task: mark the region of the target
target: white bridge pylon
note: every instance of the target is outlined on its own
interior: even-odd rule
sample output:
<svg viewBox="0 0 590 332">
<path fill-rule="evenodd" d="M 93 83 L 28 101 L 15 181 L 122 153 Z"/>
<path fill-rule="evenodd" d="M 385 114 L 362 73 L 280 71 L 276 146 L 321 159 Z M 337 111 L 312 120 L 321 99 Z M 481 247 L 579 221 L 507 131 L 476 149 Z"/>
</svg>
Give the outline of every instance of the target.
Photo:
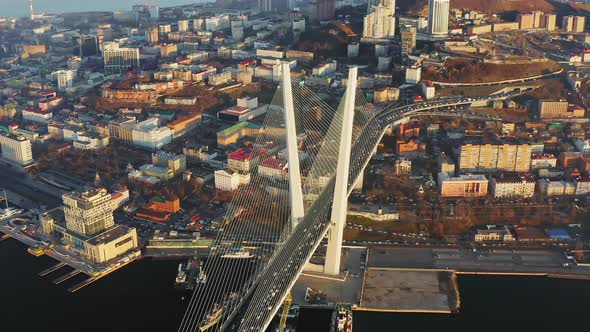
<svg viewBox="0 0 590 332">
<path fill-rule="evenodd" d="M 290 68 L 287 62 L 281 62 L 282 77 L 281 84 L 282 86 L 283 108 L 285 115 L 286 138 L 287 154 L 289 189 L 289 195 L 291 206 L 291 226 L 293 230 L 304 214 L 304 208 L 300 168 L 297 141 L 296 124 L 290 73 Z"/>
<path fill-rule="evenodd" d="M 328 242 L 324 268 L 324 273 L 332 275 L 339 275 L 341 259 L 343 234 L 346 221 L 348 197 L 348 185 L 352 144 L 353 125 L 357 83 L 357 67 L 351 67 L 348 74 L 347 87 L 344 97 L 344 106 L 337 167 L 336 169 L 335 184 L 331 217 L 331 222 L 328 234 Z"/>
<path fill-rule="evenodd" d="M 344 105 L 335 182 L 330 228 L 328 232 L 328 243 L 324 269 L 324 273 L 332 275 L 339 275 L 342 250 L 342 244 L 344 229 L 346 223 L 347 203 L 348 197 L 347 192 L 352 144 L 353 127 L 358 67 L 351 67 L 349 71 L 346 91 L 344 97 Z M 304 210 L 297 142 L 297 138 L 289 64 L 284 62 L 281 64 L 282 76 L 281 83 L 282 87 L 283 107 L 285 114 L 285 120 L 288 164 L 289 192 L 291 207 L 291 224 L 293 229 L 304 215 Z"/>
</svg>

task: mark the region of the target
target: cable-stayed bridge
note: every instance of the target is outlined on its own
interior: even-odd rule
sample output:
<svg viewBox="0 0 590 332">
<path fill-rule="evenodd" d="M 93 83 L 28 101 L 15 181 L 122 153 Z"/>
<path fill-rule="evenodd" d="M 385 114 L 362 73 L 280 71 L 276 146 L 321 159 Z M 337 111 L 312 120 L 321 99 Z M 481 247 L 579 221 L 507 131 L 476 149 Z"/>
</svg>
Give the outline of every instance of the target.
<svg viewBox="0 0 590 332">
<path fill-rule="evenodd" d="M 282 82 L 270 105 L 260 134 L 235 166 L 244 183 L 235 193 L 204 268 L 207 274 L 207 282 L 196 287 L 179 328 L 179 332 L 208 331 L 265 331 L 289 291 L 324 237 L 328 234 L 328 242 L 324 274 L 339 275 L 342 237 L 345 222 L 348 196 L 355 186 L 389 126 L 395 126 L 415 116 L 459 116 L 465 118 L 499 120 L 483 114 L 455 110 L 469 107 L 471 103 L 512 97 L 521 94 L 521 90 L 480 97 L 457 97 L 403 106 L 393 105 L 377 108 L 366 102 L 362 94 L 356 87 L 356 67 L 350 69 L 346 91 L 339 105 L 334 108 L 290 76 L 288 64 L 282 64 Z"/>
</svg>

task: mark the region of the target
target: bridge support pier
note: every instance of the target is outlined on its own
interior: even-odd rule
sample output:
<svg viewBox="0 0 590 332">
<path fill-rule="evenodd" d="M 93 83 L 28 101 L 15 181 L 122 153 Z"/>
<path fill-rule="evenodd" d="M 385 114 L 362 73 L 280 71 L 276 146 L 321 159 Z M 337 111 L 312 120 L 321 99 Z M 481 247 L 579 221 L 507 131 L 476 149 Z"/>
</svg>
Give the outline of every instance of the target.
<svg viewBox="0 0 590 332">
<path fill-rule="evenodd" d="M 291 206 L 291 226 L 293 230 L 304 214 L 304 210 L 300 169 L 297 141 L 296 124 L 290 73 L 290 68 L 287 62 L 281 63 L 282 76 L 281 83 L 282 87 L 283 107 L 285 117 L 286 137 L 288 170 L 289 188 L 289 194 Z"/>
<path fill-rule="evenodd" d="M 357 80 L 357 67 L 351 67 L 349 71 L 346 92 L 344 98 L 344 106 L 342 124 L 342 129 L 340 139 L 338 163 L 336 171 L 335 185 L 331 218 L 331 225 L 328 234 L 328 242 L 324 269 L 324 273 L 332 275 L 339 275 L 340 273 L 343 234 L 346 221 L 347 210 L 349 173 L 352 144 L 352 136 Z"/>
</svg>

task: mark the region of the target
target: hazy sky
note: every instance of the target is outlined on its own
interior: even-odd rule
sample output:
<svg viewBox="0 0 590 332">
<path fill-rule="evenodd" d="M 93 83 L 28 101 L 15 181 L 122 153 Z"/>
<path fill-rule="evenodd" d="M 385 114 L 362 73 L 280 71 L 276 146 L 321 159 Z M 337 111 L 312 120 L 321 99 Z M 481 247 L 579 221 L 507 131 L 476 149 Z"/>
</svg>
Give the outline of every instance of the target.
<svg viewBox="0 0 590 332">
<path fill-rule="evenodd" d="M 115 10 L 130 10 L 132 5 L 146 3 L 152 5 L 158 5 L 162 7 L 202 2 L 204 2 L 199 0 L 33 0 L 35 13 L 57 13 L 83 11 L 98 10 L 110 11 Z M 20 17 L 28 15 L 29 9 L 28 0 L 0 0 L 0 17 L 8 17 L 6 16 Z"/>
</svg>

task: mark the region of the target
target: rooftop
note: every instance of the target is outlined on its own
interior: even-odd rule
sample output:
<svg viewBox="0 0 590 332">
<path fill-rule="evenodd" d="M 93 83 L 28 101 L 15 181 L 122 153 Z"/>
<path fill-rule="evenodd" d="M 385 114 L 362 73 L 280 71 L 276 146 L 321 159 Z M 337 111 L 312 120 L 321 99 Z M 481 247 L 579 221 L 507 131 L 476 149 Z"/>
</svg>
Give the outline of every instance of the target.
<svg viewBox="0 0 590 332">
<path fill-rule="evenodd" d="M 129 233 L 132 229 L 122 225 L 116 225 L 88 240 L 87 242 L 92 245 L 96 245 L 109 242 L 120 238 L 125 235 Z"/>
</svg>

